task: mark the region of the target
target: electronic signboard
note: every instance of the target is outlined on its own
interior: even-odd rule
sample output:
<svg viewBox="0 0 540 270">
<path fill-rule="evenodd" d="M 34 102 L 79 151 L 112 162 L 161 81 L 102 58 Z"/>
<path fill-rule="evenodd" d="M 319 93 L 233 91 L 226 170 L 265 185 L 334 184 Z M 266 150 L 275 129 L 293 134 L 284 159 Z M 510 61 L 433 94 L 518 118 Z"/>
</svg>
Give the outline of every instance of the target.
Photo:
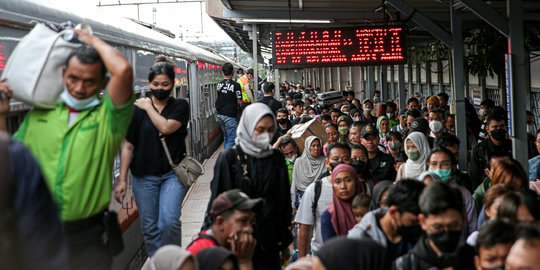
<svg viewBox="0 0 540 270">
<path fill-rule="evenodd" d="M 339 66 L 401 64 L 406 62 L 405 32 L 406 28 L 400 25 L 387 25 L 381 26 L 334 28 L 325 28 L 294 30 L 276 30 L 273 34 L 273 58 L 274 67 L 279 69 L 288 68 L 318 67 L 329 66 Z"/>
</svg>

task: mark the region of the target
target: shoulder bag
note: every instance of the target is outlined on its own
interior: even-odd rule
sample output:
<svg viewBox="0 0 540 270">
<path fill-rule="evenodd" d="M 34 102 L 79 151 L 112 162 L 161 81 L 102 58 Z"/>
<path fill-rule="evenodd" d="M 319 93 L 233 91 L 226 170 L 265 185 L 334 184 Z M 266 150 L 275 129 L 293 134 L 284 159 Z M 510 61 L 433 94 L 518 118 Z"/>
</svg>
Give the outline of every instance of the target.
<svg viewBox="0 0 540 270">
<path fill-rule="evenodd" d="M 162 143 L 164 150 L 170 165 L 175 172 L 176 176 L 185 188 L 187 189 L 196 182 L 197 178 L 205 172 L 204 167 L 195 159 L 186 154 L 183 159 L 178 165 L 174 164 L 169 151 L 165 140 L 165 136 L 160 135 L 160 139 Z"/>
</svg>

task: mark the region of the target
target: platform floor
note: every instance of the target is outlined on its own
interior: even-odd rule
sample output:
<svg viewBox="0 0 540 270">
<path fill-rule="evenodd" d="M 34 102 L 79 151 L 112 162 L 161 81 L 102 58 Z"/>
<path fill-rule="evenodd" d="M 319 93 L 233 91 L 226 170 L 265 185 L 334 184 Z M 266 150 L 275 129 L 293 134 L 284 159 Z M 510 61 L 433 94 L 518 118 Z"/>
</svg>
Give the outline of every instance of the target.
<svg viewBox="0 0 540 270">
<path fill-rule="evenodd" d="M 181 220 L 182 224 L 182 247 L 186 247 L 198 234 L 202 225 L 209 199 L 211 195 L 210 184 L 214 174 L 214 166 L 219 155 L 223 149 L 223 143 L 210 158 L 204 161 L 203 165 L 205 169 L 205 173 L 199 177 L 195 184 L 191 187 L 185 197 L 182 208 Z"/>
</svg>

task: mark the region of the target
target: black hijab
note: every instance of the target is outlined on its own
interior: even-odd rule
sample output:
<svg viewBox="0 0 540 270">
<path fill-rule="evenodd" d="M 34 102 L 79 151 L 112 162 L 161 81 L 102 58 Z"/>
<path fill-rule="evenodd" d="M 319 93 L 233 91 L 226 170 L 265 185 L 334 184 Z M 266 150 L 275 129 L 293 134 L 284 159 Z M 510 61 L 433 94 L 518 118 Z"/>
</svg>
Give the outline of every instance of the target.
<svg viewBox="0 0 540 270">
<path fill-rule="evenodd" d="M 356 270 L 360 269 L 365 270 L 389 270 L 391 266 L 391 262 L 386 254 L 386 249 L 378 244 L 374 241 L 368 238 L 356 239 L 349 239 L 341 237 L 337 237 L 329 240 L 315 254 L 325 266 L 327 270 Z"/>
<path fill-rule="evenodd" d="M 237 259 L 233 253 L 227 249 L 223 247 L 215 247 L 211 248 L 205 249 L 196 254 L 195 257 L 197 261 L 198 267 L 199 270 L 219 270 L 222 264 L 228 259 L 232 260 L 235 270 L 239 270 L 239 267 Z"/>
<path fill-rule="evenodd" d="M 374 210 L 380 208 L 379 201 L 382 195 L 393 183 L 392 181 L 387 180 L 383 180 L 378 183 L 373 187 L 372 198 L 372 202 L 370 206 L 370 210 Z"/>
</svg>

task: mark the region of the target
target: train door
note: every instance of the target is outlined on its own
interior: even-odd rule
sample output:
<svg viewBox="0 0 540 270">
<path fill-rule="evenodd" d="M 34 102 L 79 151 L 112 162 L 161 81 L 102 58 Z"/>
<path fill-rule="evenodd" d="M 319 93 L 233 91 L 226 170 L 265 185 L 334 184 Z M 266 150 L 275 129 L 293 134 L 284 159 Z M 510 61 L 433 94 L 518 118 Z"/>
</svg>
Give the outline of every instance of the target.
<svg viewBox="0 0 540 270">
<path fill-rule="evenodd" d="M 198 63 L 195 61 L 189 63 L 188 73 L 190 90 L 191 121 L 191 137 L 190 139 L 191 153 L 194 158 L 201 160 L 202 147 L 201 138 L 201 121 L 200 102 L 201 98 L 199 90 L 200 83 L 198 77 Z"/>
</svg>

